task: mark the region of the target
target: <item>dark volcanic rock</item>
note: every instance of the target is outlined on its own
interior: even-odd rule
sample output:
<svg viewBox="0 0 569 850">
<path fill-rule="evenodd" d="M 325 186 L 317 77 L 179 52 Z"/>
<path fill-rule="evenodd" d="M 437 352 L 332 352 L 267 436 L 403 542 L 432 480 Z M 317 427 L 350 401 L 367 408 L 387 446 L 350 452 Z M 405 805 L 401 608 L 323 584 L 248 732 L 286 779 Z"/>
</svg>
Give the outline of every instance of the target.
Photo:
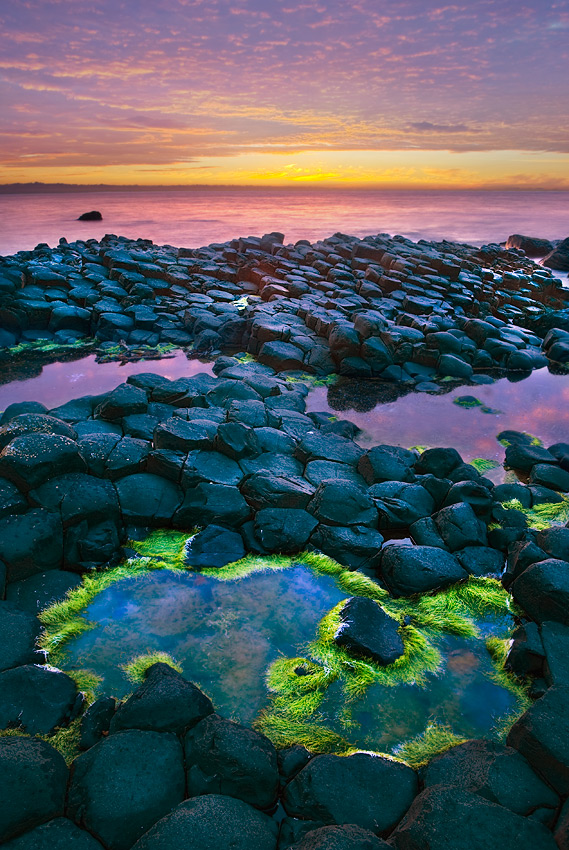
<svg viewBox="0 0 569 850">
<path fill-rule="evenodd" d="M 267 508 L 257 512 L 254 522 L 254 528 L 255 536 L 267 552 L 298 552 L 304 548 L 314 530 L 318 524 L 317 520 L 308 512 L 300 509 L 274 508 Z"/>
<path fill-rule="evenodd" d="M 156 663 L 148 669 L 145 680 L 129 698 L 118 708 L 111 721 L 110 728 L 111 734 L 125 729 L 151 730 L 158 732 L 174 732 L 180 735 L 214 711 L 211 702 L 194 684 L 184 679 L 180 674 L 168 665 L 163 663 Z"/>
<path fill-rule="evenodd" d="M 552 251 L 554 247 L 549 240 L 536 237 L 525 236 L 518 234 L 513 234 L 508 237 L 505 244 L 506 249 L 514 248 L 523 250 L 527 256 L 533 258 L 540 257 L 544 257 Z"/>
<path fill-rule="evenodd" d="M 22 609 L 32 614 L 36 614 L 51 603 L 62 600 L 68 592 L 80 584 L 81 580 L 79 576 L 71 572 L 59 570 L 51 570 L 10 584 L 6 593 L 7 600 L 12 602 Z"/>
<path fill-rule="evenodd" d="M 283 805 L 289 815 L 323 822 L 327 824 L 355 824 L 380 835 L 387 834 L 398 822 L 410 806 L 418 790 L 417 776 L 410 767 L 378 756 L 360 753 L 345 757 L 323 754 L 312 759 L 286 786 L 283 797 Z"/>
<path fill-rule="evenodd" d="M 5 563 L 7 570 L 7 578 L 9 582 L 23 579 L 46 570 L 56 569 L 62 566 L 63 546 L 63 533 L 61 520 L 59 516 L 42 509 L 33 509 L 24 514 L 5 517 L 0 522 L 0 559 Z"/>
<path fill-rule="evenodd" d="M 536 701 L 512 727 L 507 738 L 508 745 L 518 750 L 528 761 L 536 773 L 540 776 L 560 794 L 565 796 L 569 791 L 569 687 L 556 685 L 548 689 L 543 697 Z"/>
<path fill-rule="evenodd" d="M 94 210 L 82 214 L 78 217 L 77 221 L 102 221 L 102 214 L 98 211 Z"/>
<path fill-rule="evenodd" d="M 0 602 L 0 671 L 26 664 L 42 663 L 43 653 L 36 652 L 35 645 L 41 630 L 40 624 L 35 616 L 19 608 L 11 602 Z"/>
<path fill-rule="evenodd" d="M 264 736 L 248 728 L 213 714 L 201 721 L 185 736 L 185 756 L 189 796 L 213 793 L 235 797 L 260 809 L 269 809 L 276 802 L 279 779 L 276 750 L 271 742 Z"/>
<path fill-rule="evenodd" d="M 281 508 L 306 509 L 316 489 L 304 479 L 290 476 L 280 476 L 268 473 L 258 473 L 247 478 L 242 486 L 241 491 L 249 504 L 257 510 L 270 507 Z"/>
<path fill-rule="evenodd" d="M 354 825 L 326 826 L 311 830 L 298 842 L 291 846 L 290 850 L 388 850 L 390 845 L 368 830 Z"/>
<path fill-rule="evenodd" d="M 381 665 L 388 665 L 404 654 L 404 645 L 398 630 L 400 624 L 388 614 L 373 600 L 363 597 L 350 597 L 339 612 L 341 623 L 334 636 L 335 643 L 344 648 L 350 653 L 356 656 L 368 657 Z"/>
<path fill-rule="evenodd" d="M 431 474 L 438 478 L 447 478 L 454 469 L 463 463 L 461 456 L 454 448 L 435 448 L 428 449 L 421 454 L 415 465 L 417 472 L 424 474 Z"/>
<path fill-rule="evenodd" d="M 14 438 L 0 453 L 0 476 L 12 481 L 18 487 L 25 492 L 41 485 L 49 478 L 73 472 L 83 472 L 86 467 L 76 442 L 63 436 L 37 432 Z"/>
<path fill-rule="evenodd" d="M 49 734 L 58 726 L 65 726 L 75 716 L 83 699 L 78 695 L 75 682 L 68 676 L 59 670 L 37 665 L 25 665 L 0 672 L 0 729 L 22 726 L 29 734 Z"/>
<path fill-rule="evenodd" d="M 185 551 L 185 562 L 188 566 L 198 569 L 215 567 L 219 568 L 243 558 L 246 554 L 242 539 L 240 534 L 222 527 L 211 524 L 188 540 Z"/>
<path fill-rule="evenodd" d="M 417 455 L 413 452 L 396 446 L 378 445 L 367 451 L 360 459 L 358 463 L 358 470 L 369 485 L 384 481 L 391 481 L 412 482 L 415 478 L 413 466 L 417 459 Z"/>
<path fill-rule="evenodd" d="M 0 808 L 0 842 L 3 842 L 44 822 L 63 815 L 68 775 L 68 771 L 63 758 L 51 745 L 36 738 L 15 736 L 13 737 L 0 737 L 0 787 L 2 791 L 2 804 Z"/>
<path fill-rule="evenodd" d="M 465 502 L 461 502 L 442 509 L 432 517 L 445 544 L 451 552 L 468 546 L 483 545 L 487 544 L 486 526 L 476 515 L 471 505 Z"/>
<path fill-rule="evenodd" d="M 451 749 L 430 761 L 425 772 L 425 788 L 440 785 L 447 787 L 451 786 L 477 794 L 518 814 L 526 816 L 539 808 L 549 808 L 555 810 L 560 802 L 556 793 L 537 776 L 523 756 L 514 749 L 495 742 L 480 740 L 472 740 Z"/>
<path fill-rule="evenodd" d="M 240 800 L 221 795 L 210 794 L 186 800 L 155 824 L 134 846 L 133 850 L 180 850 L 190 846 L 192 850 L 221 850 L 226 847 L 235 850 L 276 850 L 276 844 L 278 828 L 275 821 Z"/>
<path fill-rule="evenodd" d="M 540 823 L 520 816 L 475 794 L 452 787 L 448 788 L 442 785 L 437 785 L 424 791 L 417 797 L 406 815 L 390 837 L 390 843 L 398 850 L 479 850 L 488 847 L 498 847 L 502 850 L 557 850 L 553 837 L 548 829 Z"/>
<path fill-rule="evenodd" d="M 333 482 L 327 481 L 319 486 L 306 509 L 320 522 L 330 525 L 348 526 L 353 525 L 377 527 L 378 519 L 377 510 L 371 497 L 368 493 L 366 488 L 346 482 Z"/>
<path fill-rule="evenodd" d="M 238 526 L 249 518 L 250 508 L 237 487 L 227 486 L 220 484 L 202 482 L 196 486 L 187 490 L 183 500 L 174 518 L 174 523 L 176 527 L 189 530 L 198 525 L 221 524 L 231 527 Z"/>
<path fill-rule="evenodd" d="M 553 620 L 569 626 L 569 562 L 556 559 L 548 559 L 533 564 L 527 567 L 512 584 L 511 591 L 516 601 L 532 619 L 539 623 L 545 620 Z"/>
<path fill-rule="evenodd" d="M 384 548 L 381 560 L 381 573 L 392 593 L 398 596 L 409 596 L 414 594 L 445 587 L 455 582 L 465 579 L 468 574 L 462 567 L 455 556 L 443 550 L 430 546 L 390 546 Z"/>
<path fill-rule="evenodd" d="M 569 271 L 569 237 L 560 242 L 541 262 L 542 265 L 560 271 Z"/>
<path fill-rule="evenodd" d="M 103 846 L 89 833 L 76 826 L 72 821 L 62 817 L 57 817 L 16 838 L 4 845 L 5 850 L 70 850 L 103 850 Z"/>
<path fill-rule="evenodd" d="M 100 741 L 104 733 L 108 733 L 112 719 L 116 709 L 116 701 L 114 697 L 100 697 L 91 704 L 82 717 L 81 722 L 80 749 L 88 749 Z"/>
<path fill-rule="evenodd" d="M 317 527 L 310 540 L 310 547 L 315 549 L 333 558 L 350 569 L 374 569 L 378 567 L 380 560 L 383 537 L 377 530 L 368 527 L 356 525 L 350 527 L 330 526 L 322 524 Z"/>
<path fill-rule="evenodd" d="M 134 730 L 128 730 L 109 736 L 74 760 L 68 795 L 68 814 L 79 826 L 83 826 L 100 839 L 109 850 L 126 850 L 158 820 L 169 812 L 183 799 L 185 787 L 182 746 L 173 734 Z"/>
<path fill-rule="evenodd" d="M 116 487 L 121 511 L 125 521 L 137 525 L 161 526 L 171 524 L 172 518 L 182 502 L 182 492 L 179 487 L 172 482 L 154 475 L 146 473 L 125 476 L 117 482 Z"/>
</svg>

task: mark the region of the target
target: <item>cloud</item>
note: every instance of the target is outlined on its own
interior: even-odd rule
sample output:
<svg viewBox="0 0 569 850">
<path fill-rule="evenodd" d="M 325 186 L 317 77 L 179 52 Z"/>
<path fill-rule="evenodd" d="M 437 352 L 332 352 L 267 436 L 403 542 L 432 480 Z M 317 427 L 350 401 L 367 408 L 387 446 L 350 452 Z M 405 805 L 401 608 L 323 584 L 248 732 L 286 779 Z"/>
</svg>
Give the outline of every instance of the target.
<svg viewBox="0 0 569 850">
<path fill-rule="evenodd" d="M 417 122 L 409 124 L 409 128 L 417 132 L 438 133 L 462 133 L 479 132 L 471 129 L 468 125 L 463 124 L 436 124 L 424 121 L 422 122 Z"/>
</svg>

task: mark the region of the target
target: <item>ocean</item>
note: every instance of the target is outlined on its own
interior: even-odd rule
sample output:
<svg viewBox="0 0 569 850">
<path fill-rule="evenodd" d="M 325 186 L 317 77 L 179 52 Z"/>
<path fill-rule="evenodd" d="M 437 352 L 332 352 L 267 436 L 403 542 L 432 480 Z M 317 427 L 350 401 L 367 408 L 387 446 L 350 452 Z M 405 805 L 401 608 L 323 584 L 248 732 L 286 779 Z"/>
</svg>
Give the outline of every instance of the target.
<svg viewBox="0 0 569 850">
<path fill-rule="evenodd" d="M 284 233 L 286 243 L 304 239 L 315 241 L 339 231 L 360 237 L 381 232 L 417 239 L 459 241 L 477 245 L 505 241 L 510 234 L 518 233 L 552 239 L 566 238 L 569 234 L 569 191 L 400 191 L 373 189 L 218 187 L 191 187 L 187 188 L 131 191 L 91 191 L 45 194 L 0 194 L 0 255 L 8 255 L 21 250 L 30 250 L 39 243 L 57 244 L 61 236 L 68 240 L 100 238 L 106 233 L 153 240 L 156 244 L 195 247 L 226 241 L 238 236 L 257 235 L 276 230 Z M 100 222 L 78 222 L 78 215 L 91 210 L 100 210 L 104 219 Z"/>
</svg>

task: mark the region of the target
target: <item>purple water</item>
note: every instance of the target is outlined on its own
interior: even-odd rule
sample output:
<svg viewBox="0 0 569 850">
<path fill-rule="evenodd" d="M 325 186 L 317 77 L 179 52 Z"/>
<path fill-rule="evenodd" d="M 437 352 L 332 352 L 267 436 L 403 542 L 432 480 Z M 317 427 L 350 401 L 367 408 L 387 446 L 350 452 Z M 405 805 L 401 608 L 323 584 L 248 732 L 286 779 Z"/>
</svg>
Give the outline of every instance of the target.
<svg viewBox="0 0 569 850">
<path fill-rule="evenodd" d="M 284 232 L 287 243 L 303 239 L 314 241 L 340 231 L 360 237 L 381 232 L 404 235 L 412 239 L 448 239 L 478 244 L 503 241 L 514 232 L 554 239 L 569 236 L 569 192 L 539 191 L 402 191 L 369 189 L 218 187 L 194 187 L 185 189 L 126 191 L 89 191 L 67 194 L 0 195 L 0 256 L 31 249 L 41 242 L 54 246 L 62 235 L 69 240 L 94 238 L 99 239 L 106 233 L 153 240 L 157 244 L 192 247 L 227 241 L 239 235 L 259 235 L 274 230 Z M 94 208 L 103 214 L 103 222 L 77 222 L 77 216 Z"/>
</svg>

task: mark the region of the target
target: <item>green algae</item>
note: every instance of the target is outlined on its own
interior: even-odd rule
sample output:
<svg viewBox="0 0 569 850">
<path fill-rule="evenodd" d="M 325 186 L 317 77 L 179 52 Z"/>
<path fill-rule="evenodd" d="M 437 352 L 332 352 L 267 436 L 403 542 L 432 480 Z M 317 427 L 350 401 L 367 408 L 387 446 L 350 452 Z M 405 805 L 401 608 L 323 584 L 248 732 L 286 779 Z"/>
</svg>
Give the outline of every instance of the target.
<svg viewBox="0 0 569 850">
<path fill-rule="evenodd" d="M 404 742 L 395 749 L 395 754 L 412 767 L 417 769 L 426 765 L 431 759 L 455 746 L 466 742 L 467 738 L 461 736 L 457 736 L 449 726 L 431 722 L 426 728 L 424 732 L 417 736 Z"/>
<path fill-rule="evenodd" d="M 13 346 L 3 352 L 3 357 L 14 358 L 30 355 L 52 355 L 54 354 L 86 351 L 94 348 L 98 342 L 92 338 L 85 338 L 68 343 L 60 343 L 42 340 L 37 340 L 26 342 L 20 342 Z"/>
<path fill-rule="evenodd" d="M 132 347 L 119 343 L 99 350 L 96 358 L 98 363 L 108 363 L 127 359 L 133 361 L 155 359 L 159 359 L 169 355 L 178 350 L 179 346 L 174 345 L 170 343 L 163 343 L 153 346 L 143 344 Z"/>
<path fill-rule="evenodd" d="M 491 470 L 499 467 L 500 463 L 495 460 L 483 458 L 473 458 L 469 463 L 482 475 Z"/>
<path fill-rule="evenodd" d="M 35 738 L 47 742 L 62 755 L 68 767 L 70 766 L 75 759 L 81 752 L 79 747 L 81 731 L 81 718 L 79 717 L 74 720 L 66 727 L 56 727 L 53 733 L 49 735 L 39 734 L 33 735 L 27 732 L 21 727 L 0 730 L 0 737 L 12 737 Z"/>
<path fill-rule="evenodd" d="M 537 504 L 530 508 L 524 508 L 519 500 L 513 499 L 502 503 L 503 507 L 508 510 L 517 510 L 524 514 L 528 523 L 528 526 L 540 531 L 545 530 L 553 526 L 565 526 L 569 521 L 569 495 L 560 495 L 561 498 L 559 502 L 552 502 Z"/>
<path fill-rule="evenodd" d="M 453 404 L 461 407 L 467 409 L 471 409 L 484 406 L 480 400 L 473 396 L 461 396 L 453 399 Z"/>
</svg>

